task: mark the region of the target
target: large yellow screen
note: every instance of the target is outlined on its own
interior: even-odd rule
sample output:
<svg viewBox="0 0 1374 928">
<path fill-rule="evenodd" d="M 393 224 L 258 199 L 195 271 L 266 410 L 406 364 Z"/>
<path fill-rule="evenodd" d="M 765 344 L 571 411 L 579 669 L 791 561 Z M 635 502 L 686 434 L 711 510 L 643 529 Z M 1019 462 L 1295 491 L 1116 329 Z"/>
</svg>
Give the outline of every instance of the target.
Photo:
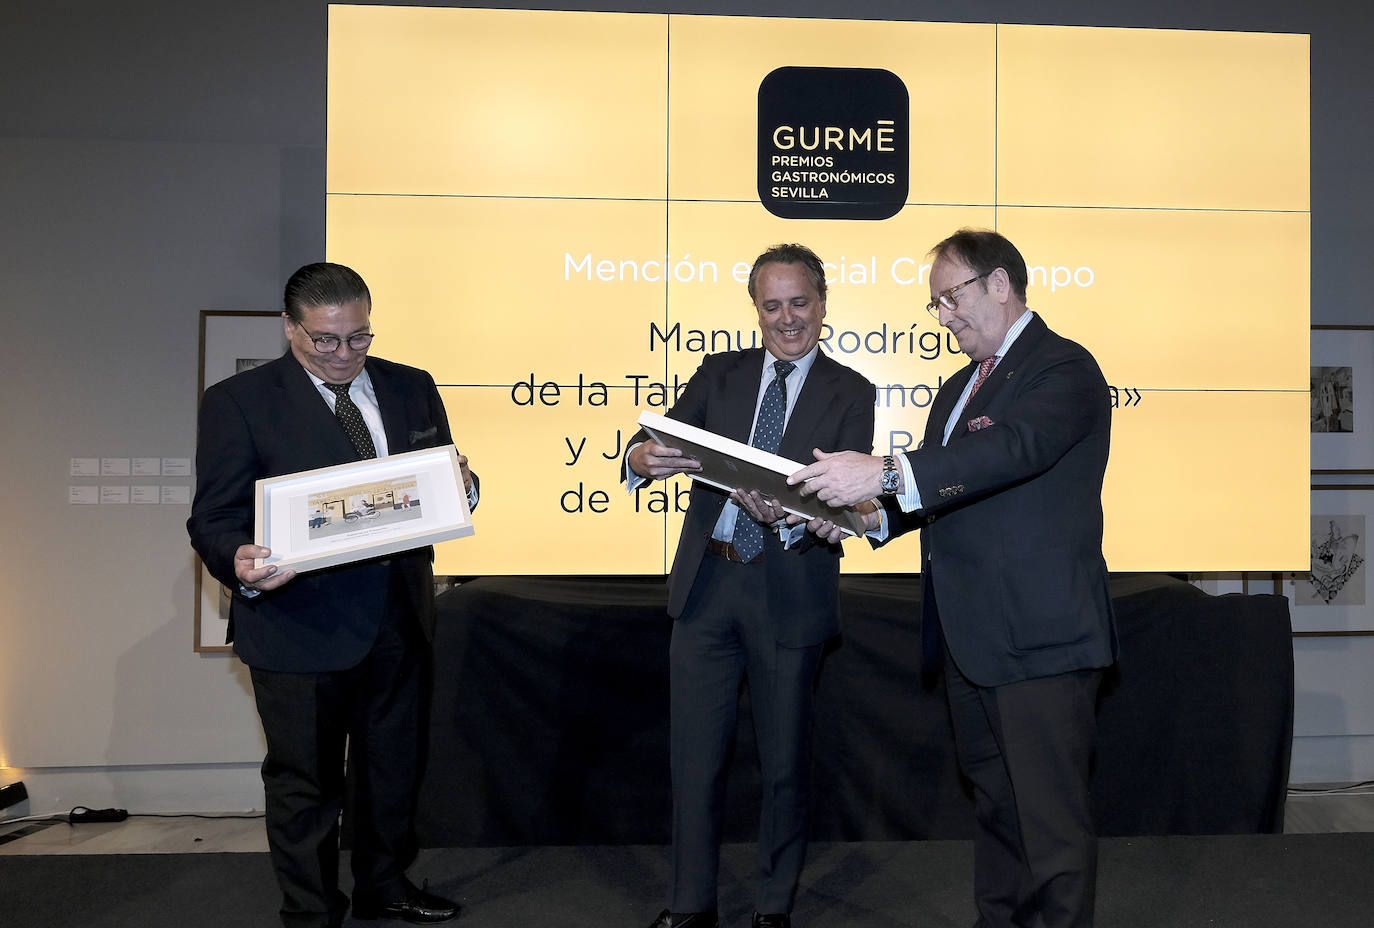
<svg viewBox="0 0 1374 928">
<path fill-rule="evenodd" d="M 822 349 L 876 383 L 877 452 L 914 446 L 937 385 L 966 361 L 926 312 L 930 247 L 960 226 L 996 227 L 1018 245 L 1031 267 L 1030 307 L 1097 356 L 1115 396 L 1112 454 L 1104 490 L 1107 565 L 1113 570 L 1306 570 L 1309 556 L 1309 39 L 1304 35 L 666 15 L 331 6 L 328 105 L 327 257 L 359 269 L 373 290 L 374 353 L 428 369 L 440 385 L 457 443 L 483 481 L 474 537 L 440 546 L 436 570 L 452 574 L 656 574 L 669 568 L 686 499 L 685 477 L 629 494 L 618 481 L 620 457 L 640 409 L 662 412 L 708 352 L 754 344 L 758 326 L 743 280 L 754 257 L 774 242 L 802 241 L 828 262 L 830 293 Z M 802 69 L 823 81 L 852 69 L 897 76 L 910 105 L 890 122 L 909 132 L 906 196 L 887 219 L 782 218 L 760 201 L 791 182 L 760 173 L 760 87 L 781 69 Z M 845 571 L 916 571 L 914 538 L 876 552 L 849 542 Z"/>
</svg>

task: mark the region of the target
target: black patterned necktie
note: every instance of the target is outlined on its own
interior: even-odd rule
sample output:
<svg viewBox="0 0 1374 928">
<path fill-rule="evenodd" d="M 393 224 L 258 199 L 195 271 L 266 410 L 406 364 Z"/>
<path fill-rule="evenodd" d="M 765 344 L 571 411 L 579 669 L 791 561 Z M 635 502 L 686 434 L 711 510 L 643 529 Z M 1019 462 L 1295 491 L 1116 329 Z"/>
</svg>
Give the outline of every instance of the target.
<svg viewBox="0 0 1374 928">
<path fill-rule="evenodd" d="M 783 435 L 787 405 L 786 378 L 795 367 L 792 362 L 779 360 L 774 362 L 775 376 L 765 390 L 759 409 L 751 445 L 771 454 L 777 453 Z M 750 562 L 762 552 L 764 543 L 764 527 L 743 512 L 737 518 L 732 543 L 743 562 Z"/>
<path fill-rule="evenodd" d="M 360 460 L 376 458 L 377 456 L 372 437 L 359 409 L 349 395 L 350 384 L 324 383 L 325 387 L 336 395 L 335 414 L 358 454 Z"/>
</svg>

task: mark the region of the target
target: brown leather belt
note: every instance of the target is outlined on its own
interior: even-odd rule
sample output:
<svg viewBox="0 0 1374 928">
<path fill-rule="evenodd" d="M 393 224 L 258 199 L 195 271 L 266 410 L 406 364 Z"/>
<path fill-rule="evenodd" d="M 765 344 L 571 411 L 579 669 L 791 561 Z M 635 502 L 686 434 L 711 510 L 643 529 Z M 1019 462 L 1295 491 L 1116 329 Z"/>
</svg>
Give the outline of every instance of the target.
<svg viewBox="0 0 1374 928">
<path fill-rule="evenodd" d="M 706 550 L 710 553 L 735 563 L 746 563 L 736 550 L 732 543 L 721 541 L 710 537 L 707 541 Z"/>
</svg>

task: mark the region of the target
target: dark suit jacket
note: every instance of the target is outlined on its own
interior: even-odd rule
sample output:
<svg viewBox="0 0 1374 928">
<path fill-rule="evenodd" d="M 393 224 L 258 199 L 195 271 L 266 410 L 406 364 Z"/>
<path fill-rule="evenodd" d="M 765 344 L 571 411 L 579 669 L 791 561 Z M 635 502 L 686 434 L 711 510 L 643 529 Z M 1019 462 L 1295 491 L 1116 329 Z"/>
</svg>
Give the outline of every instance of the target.
<svg viewBox="0 0 1374 928">
<path fill-rule="evenodd" d="M 1038 315 L 1033 318 L 959 418 L 947 446 L 941 447 L 943 430 L 955 403 L 978 366 L 971 363 L 944 384 L 932 405 L 921 449 L 908 454 L 922 501 L 922 565 L 929 565 L 947 648 L 966 677 L 978 685 L 989 686 L 1111 664 L 1116 654 L 1117 640 L 1102 549 L 1103 519 L 1101 493 L 1110 440 L 1110 394 L 1098 364 L 1084 348 L 1052 332 Z M 977 431 L 967 424 L 986 417 Z M 897 520 L 898 532 L 913 522 Z"/>
<path fill-rule="evenodd" d="M 343 669 L 358 663 L 372 646 L 388 603 L 388 587 L 393 580 L 405 587 L 392 602 L 407 602 L 426 634 L 431 636 L 434 624 L 432 547 L 422 548 L 379 559 L 301 574 L 280 588 L 249 599 L 239 594 L 232 556 L 240 545 L 254 542 L 254 480 L 355 461 L 358 454 L 303 367 L 288 351 L 283 357 L 207 388 L 201 406 L 197 455 L 197 487 L 188 526 L 192 544 L 212 574 L 234 592 L 230 617 L 230 636 L 240 657 L 251 666 L 271 671 L 318 672 Z M 391 454 L 450 444 L 448 420 L 432 377 L 423 371 L 370 356 L 365 362 L 378 402 Z"/>
<path fill-rule="evenodd" d="M 802 463 L 813 461 L 812 449 L 872 451 L 875 391 L 871 383 L 855 371 L 819 353 L 796 401 L 777 454 Z M 766 612 L 776 624 L 776 639 L 782 645 L 796 647 L 821 643 L 838 632 L 837 600 L 840 546 L 817 545 L 809 534 L 801 544 L 786 552 L 774 544 L 767 545 L 762 563 Z M 765 352 L 758 348 L 706 356 L 667 416 L 748 444 L 756 405 Z M 681 615 L 705 553 L 707 542 L 729 496 L 695 481 L 669 580 L 668 611 L 675 619 Z M 648 439 L 642 431 L 631 439 L 631 443 Z M 741 510 L 740 519 L 750 518 Z"/>
</svg>

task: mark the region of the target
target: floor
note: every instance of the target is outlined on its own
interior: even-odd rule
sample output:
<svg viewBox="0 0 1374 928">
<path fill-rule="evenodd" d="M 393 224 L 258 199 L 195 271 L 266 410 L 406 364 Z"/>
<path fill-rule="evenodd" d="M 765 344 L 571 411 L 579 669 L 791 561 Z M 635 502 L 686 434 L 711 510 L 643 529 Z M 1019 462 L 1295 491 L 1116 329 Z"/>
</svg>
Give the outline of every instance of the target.
<svg viewBox="0 0 1374 928">
<path fill-rule="evenodd" d="M 0 855 L 184 853 L 225 852 L 267 852 L 266 840 L 261 816 L 135 816 L 121 823 L 86 823 L 74 825 L 49 821 L 17 821 L 0 827 Z M 1286 805 L 1285 834 L 1349 832 L 1374 832 L 1374 783 L 1351 785 L 1314 786 L 1291 790 Z"/>
</svg>

